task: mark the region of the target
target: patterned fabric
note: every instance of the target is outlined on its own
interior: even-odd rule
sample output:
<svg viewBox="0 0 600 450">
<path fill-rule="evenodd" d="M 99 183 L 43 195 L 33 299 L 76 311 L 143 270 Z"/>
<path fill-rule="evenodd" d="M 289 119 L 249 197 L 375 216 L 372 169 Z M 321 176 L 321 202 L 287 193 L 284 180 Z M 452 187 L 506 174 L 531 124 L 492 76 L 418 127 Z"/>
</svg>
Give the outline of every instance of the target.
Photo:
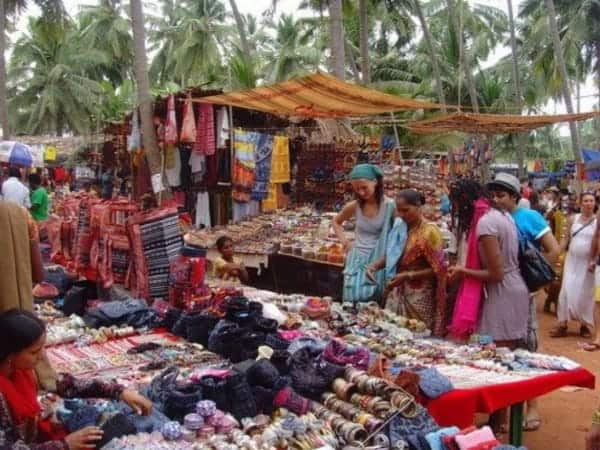
<svg viewBox="0 0 600 450">
<path fill-rule="evenodd" d="M 271 163 L 271 168 L 270 183 L 286 183 L 290 182 L 290 161 L 289 138 L 285 136 L 275 136 L 273 139 L 273 151 Z"/>
<path fill-rule="evenodd" d="M 232 178 L 232 196 L 234 200 L 241 203 L 245 203 L 251 200 L 251 194 L 256 181 L 256 159 L 257 147 L 259 140 L 259 133 L 236 130 L 234 133 L 234 160 Z"/>
<path fill-rule="evenodd" d="M 443 335 L 446 309 L 446 266 L 443 253 L 443 242 L 441 234 L 436 226 L 432 224 L 423 224 L 409 234 L 404 253 L 398 266 L 398 273 L 414 270 L 432 269 L 435 277 L 428 277 L 421 279 L 407 280 L 395 289 L 390 298 L 386 307 L 397 313 L 423 321 L 432 331 L 434 335 L 439 336 Z"/>
<path fill-rule="evenodd" d="M 271 171 L 271 159 L 273 148 L 273 136 L 261 133 L 259 136 L 256 149 L 256 173 L 255 184 L 252 191 L 251 199 L 259 201 L 263 200 L 267 197 L 269 189 L 269 183 Z"/>
<path fill-rule="evenodd" d="M 27 432 L 20 427 L 16 427 L 10 413 L 10 409 L 4 396 L 0 394 L 0 448 L 4 449 L 7 448 L 13 450 L 66 450 L 68 448 L 64 440 L 54 440 L 41 443 L 37 443 L 38 431 L 34 430 Z M 67 398 L 84 398 L 89 397 L 118 399 L 123 391 L 122 385 L 104 383 L 98 380 L 90 379 L 77 379 L 68 374 L 62 374 L 57 383 L 57 394 L 62 397 Z"/>
<path fill-rule="evenodd" d="M 196 141 L 194 145 L 193 151 L 208 156 L 214 155 L 216 151 L 215 130 L 215 126 L 213 106 L 210 104 L 201 103 L 199 107 L 196 129 Z"/>
<path fill-rule="evenodd" d="M 349 252 L 343 272 L 344 276 L 343 301 L 348 302 L 354 302 L 369 301 L 381 294 L 385 280 L 385 271 L 380 271 L 375 274 L 376 282 L 374 283 L 366 277 L 366 267 L 373 262 L 379 259 L 385 252 L 387 244 L 387 238 L 391 223 L 393 212 L 395 208 L 395 202 L 391 201 L 386 201 L 382 207 L 386 208 L 383 226 L 380 236 L 371 252 L 365 256 L 356 246 Z"/>
</svg>

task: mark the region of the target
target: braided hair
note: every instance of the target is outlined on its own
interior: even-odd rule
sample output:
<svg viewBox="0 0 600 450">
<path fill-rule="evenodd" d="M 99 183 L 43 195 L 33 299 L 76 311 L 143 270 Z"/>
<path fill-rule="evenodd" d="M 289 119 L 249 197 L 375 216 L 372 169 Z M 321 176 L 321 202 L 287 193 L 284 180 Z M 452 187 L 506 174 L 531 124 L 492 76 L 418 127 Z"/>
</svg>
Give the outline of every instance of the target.
<svg viewBox="0 0 600 450">
<path fill-rule="evenodd" d="M 488 198 L 487 190 L 478 180 L 466 178 L 455 180 L 450 187 L 450 192 L 449 196 L 452 206 L 452 220 L 453 226 L 458 236 L 468 233 L 471 225 L 475 208 L 475 201 L 483 197 Z"/>
</svg>

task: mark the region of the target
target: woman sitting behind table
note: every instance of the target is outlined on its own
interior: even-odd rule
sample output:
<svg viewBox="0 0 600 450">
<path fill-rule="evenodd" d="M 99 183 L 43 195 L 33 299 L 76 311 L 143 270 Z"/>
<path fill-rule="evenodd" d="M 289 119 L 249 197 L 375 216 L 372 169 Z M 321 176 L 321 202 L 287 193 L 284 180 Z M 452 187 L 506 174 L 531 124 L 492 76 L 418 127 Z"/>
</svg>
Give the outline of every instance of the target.
<svg viewBox="0 0 600 450">
<path fill-rule="evenodd" d="M 249 276 L 242 260 L 234 255 L 234 244 L 232 239 L 227 236 L 222 236 L 217 240 L 216 245 L 219 252 L 220 256 L 215 259 L 214 263 L 214 275 L 218 278 L 228 281 L 240 281 L 244 283 L 248 282 Z"/>
<path fill-rule="evenodd" d="M 95 443 L 102 438 L 102 430 L 94 426 L 89 426 L 68 435 L 61 430 L 54 430 L 47 419 L 42 420 L 40 405 L 37 398 L 38 392 L 35 375 L 33 369 L 41 357 L 46 339 L 45 323 L 32 313 L 24 310 L 13 309 L 0 314 L 0 387 L 0 448 L 40 450 L 78 450 L 95 448 Z M 75 379 L 72 375 L 62 374 L 57 383 L 57 394 L 63 397 L 103 397 L 122 400 L 139 414 L 149 414 L 152 407 L 151 402 L 136 392 L 114 383 L 110 384 L 92 379 Z"/>
<path fill-rule="evenodd" d="M 424 196 L 415 190 L 407 189 L 399 192 L 396 198 L 396 222 L 388 237 L 388 246 L 386 256 L 368 267 L 368 273 L 372 274 L 385 267 L 388 267 L 387 282 L 384 292 L 386 307 L 396 313 L 424 322 L 436 336 L 441 336 L 445 330 L 446 296 L 446 269 L 443 252 L 443 238 L 437 226 L 431 223 L 427 223 L 422 214 L 421 208 L 425 202 Z"/>
</svg>

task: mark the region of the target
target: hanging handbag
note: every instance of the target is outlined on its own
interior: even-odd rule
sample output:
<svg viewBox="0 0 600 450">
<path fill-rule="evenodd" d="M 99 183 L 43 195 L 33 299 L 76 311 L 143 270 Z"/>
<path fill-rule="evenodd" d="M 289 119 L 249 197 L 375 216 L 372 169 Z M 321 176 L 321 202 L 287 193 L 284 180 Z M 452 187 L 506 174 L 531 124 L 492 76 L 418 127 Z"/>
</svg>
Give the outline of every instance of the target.
<svg viewBox="0 0 600 450">
<path fill-rule="evenodd" d="M 535 292 L 544 286 L 550 283 L 555 279 L 556 275 L 554 270 L 537 247 L 519 233 L 519 267 L 523 278 L 530 292 Z"/>
</svg>

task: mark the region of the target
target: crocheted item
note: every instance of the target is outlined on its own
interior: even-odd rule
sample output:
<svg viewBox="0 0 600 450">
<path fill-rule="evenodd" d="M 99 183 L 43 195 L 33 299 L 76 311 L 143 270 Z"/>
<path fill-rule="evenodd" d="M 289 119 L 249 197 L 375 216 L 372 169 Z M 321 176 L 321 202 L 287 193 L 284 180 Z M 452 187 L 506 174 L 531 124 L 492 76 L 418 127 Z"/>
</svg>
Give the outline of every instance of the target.
<svg viewBox="0 0 600 450">
<path fill-rule="evenodd" d="M 288 375 L 290 368 L 291 355 L 288 351 L 284 350 L 275 350 L 270 358 L 270 362 L 275 366 L 281 375 Z"/>
<path fill-rule="evenodd" d="M 433 450 L 446 450 L 442 440 L 442 436 L 454 436 L 458 434 L 460 430 L 458 427 L 447 427 L 428 434 L 425 437 L 429 446 Z"/>
<path fill-rule="evenodd" d="M 338 340 L 332 339 L 326 347 L 323 353 L 323 358 L 332 363 L 342 365 L 351 365 L 356 368 L 362 370 L 367 370 L 369 367 L 369 363 L 370 355 L 368 349 L 361 347 L 355 347 L 347 345 Z"/>
<path fill-rule="evenodd" d="M 204 425 L 204 421 L 203 416 L 200 415 L 195 413 L 189 413 L 191 414 L 187 414 L 184 418 L 184 425 L 187 429 L 192 430 L 198 430 Z"/>
<path fill-rule="evenodd" d="M 206 376 L 199 381 L 202 388 L 203 396 L 204 400 L 212 400 L 218 409 L 226 410 L 228 406 L 227 389 L 227 383 L 226 379 L 212 376 Z"/>
<path fill-rule="evenodd" d="M 254 417 L 258 413 L 255 401 L 249 384 L 248 383 L 244 374 L 236 374 L 227 378 L 227 389 L 229 404 L 228 410 L 232 413 L 235 418 L 239 420 L 246 417 Z"/>
<path fill-rule="evenodd" d="M 266 336 L 265 340 L 265 344 L 275 350 L 286 350 L 290 347 L 290 342 L 286 340 L 281 337 L 276 333 L 271 333 Z"/>
<path fill-rule="evenodd" d="M 291 388 L 283 388 L 278 392 L 273 401 L 274 405 L 285 408 L 298 415 L 305 415 L 310 409 L 312 404 L 310 400 L 298 394 Z"/>
<path fill-rule="evenodd" d="M 319 358 L 320 352 L 311 352 L 310 348 L 306 347 L 299 350 L 292 355 L 290 363 L 290 376 L 292 380 L 292 385 L 295 391 L 304 396 L 316 400 L 320 397 L 322 393 L 329 389 L 334 379 L 343 376 L 344 371 L 344 367 L 340 366 L 324 361 Z"/>
<path fill-rule="evenodd" d="M 71 433 L 79 430 L 87 426 L 96 425 L 101 414 L 96 408 L 92 406 L 87 405 L 74 410 L 64 422 L 67 428 Z"/>
<path fill-rule="evenodd" d="M 431 367 L 431 368 L 424 369 L 418 372 L 419 378 L 420 376 L 419 386 L 422 392 L 429 398 L 434 399 L 449 391 L 453 390 L 454 388 L 450 380 L 439 372 L 436 368 Z"/>
<path fill-rule="evenodd" d="M 259 317 L 255 319 L 255 330 L 260 331 L 266 334 L 271 333 L 276 333 L 278 326 L 278 322 L 272 319 L 267 319 L 263 317 Z M 262 305 L 260 303 L 261 307 L 262 309 Z"/>
<path fill-rule="evenodd" d="M 96 443 L 97 448 L 101 448 L 112 440 L 124 436 L 135 434 L 137 433 L 136 428 L 126 415 L 119 413 L 109 419 L 102 427 L 103 434 L 101 440 Z"/>
<path fill-rule="evenodd" d="M 168 440 L 177 440 L 181 438 L 182 434 L 181 425 L 175 421 L 171 421 L 163 425 L 161 432 L 164 438 Z"/>
<path fill-rule="evenodd" d="M 280 377 L 279 371 L 277 369 L 270 361 L 263 359 L 257 361 L 250 367 L 246 373 L 247 381 L 252 385 L 256 385 L 268 388 L 273 388 L 277 383 Z"/>
<path fill-rule="evenodd" d="M 196 405 L 196 413 L 206 418 L 212 416 L 216 413 L 217 409 L 216 403 L 211 400 L 200 400 Z"/>
</svg>

